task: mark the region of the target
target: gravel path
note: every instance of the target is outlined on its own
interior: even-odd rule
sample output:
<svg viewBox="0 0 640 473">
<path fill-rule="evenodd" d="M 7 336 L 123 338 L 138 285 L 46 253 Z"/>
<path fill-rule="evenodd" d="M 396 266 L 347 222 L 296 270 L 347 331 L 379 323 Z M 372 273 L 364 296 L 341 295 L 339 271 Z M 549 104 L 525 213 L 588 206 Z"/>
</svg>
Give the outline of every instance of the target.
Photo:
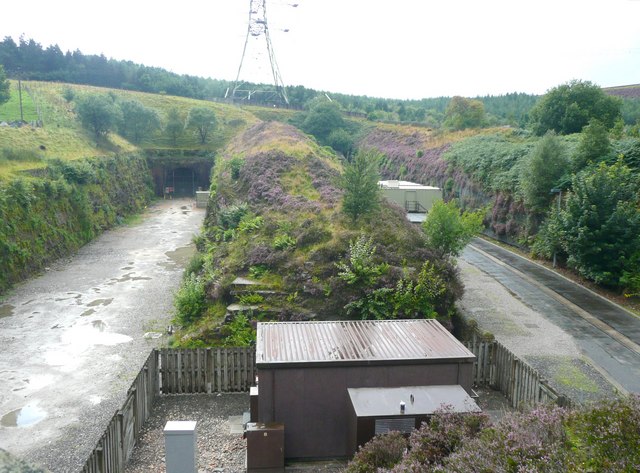
<svg viewBox="0 0 640 473">
<path fill-rule="evenodd" d="M 247 393 L 213 395 L 204 394 L 184 395 L 162 395 L 156 403 L 152 415 L 144 426 L 140 439 L 134 450 L 130 461 L 125 469 L 125 473 L 166 473 L 163 429 L 167 421 L 196 421 L 199 473 L 233 473 L 245 471 L 245 441 L 241 433 L 231 433 L 230 416 L 240 416 L 249 409 L 249 397 Z"/>
</svg>

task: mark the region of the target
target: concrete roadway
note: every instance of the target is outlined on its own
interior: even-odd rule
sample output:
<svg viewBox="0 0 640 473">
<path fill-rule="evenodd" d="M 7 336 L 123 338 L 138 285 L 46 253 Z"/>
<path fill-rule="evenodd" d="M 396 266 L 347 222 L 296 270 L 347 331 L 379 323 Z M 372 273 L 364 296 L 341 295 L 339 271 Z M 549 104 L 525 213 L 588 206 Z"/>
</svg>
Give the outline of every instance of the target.
<svg viewBox="0 0 640 473">
<path fill-rule="evenodd" d="M 121 407 L 128 389 L 153 347 L 166 343 L 164 335 L 172 313 L 173 294 L 180 282 L 183 270 L 194 251 L 192 237 L 199 231 L 204 215 L 204 210 L 194 208 L 192 199 L 154 202 L 135 224 L 120 226 L 105 233 L 70 257 L 57 262 L 46 272 L 18 286 L 0 302 L 0 448 L 33 463 L 43 465 L 53 473 L 63 473 L 80 470 L 115 412 Z"/>
<path fill-rule="evenodd" d="M 640 318 L 630 312 L 587 289 L 544 267 L 489 242 L 476 238 L 463 252 L 462 259 L 494 278 L 520 300 L 571 335 L 585 356 L 589 358 L 596 369 L 622 392 L 640 392 Z"/>
</svg>

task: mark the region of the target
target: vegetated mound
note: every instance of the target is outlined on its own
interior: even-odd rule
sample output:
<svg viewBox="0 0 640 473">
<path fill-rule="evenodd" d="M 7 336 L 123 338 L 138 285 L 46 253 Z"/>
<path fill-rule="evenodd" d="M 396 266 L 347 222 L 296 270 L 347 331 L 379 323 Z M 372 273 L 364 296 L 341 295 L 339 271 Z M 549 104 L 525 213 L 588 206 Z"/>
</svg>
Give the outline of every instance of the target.
<svg viewBox="0 0 640 473">
<path fill-rule="evenodd" d="M 384 202 L 370 215 L 355 223 L 341 212 L 342 191 L 340 181 L 341 163 L 331 151 L 318 145 L 295 128 L 281 123 L 270 122 L 255 125 L 234 140 L 217 162 L 203 236 L 197 242 L 201 255 L 194 263 L 186 276 L 186 286 L 207 300 L 194 311 L 180 311 L 182 296 L 186 298 L 188 290 L 183 288 L 177 298 L 178 320 L 184 327 L 176 337 L 179 345 L 238 344 L 250 338 L 237 320 L 292 320 L 391 317 L 405 318 L 439 316 L 447 323 L 455 298 L 462 292 L 455 269 L 449 262 L 436 257 L 426 248 L 420 228 L 411 224 L 402 209 Z"/>
</svg>

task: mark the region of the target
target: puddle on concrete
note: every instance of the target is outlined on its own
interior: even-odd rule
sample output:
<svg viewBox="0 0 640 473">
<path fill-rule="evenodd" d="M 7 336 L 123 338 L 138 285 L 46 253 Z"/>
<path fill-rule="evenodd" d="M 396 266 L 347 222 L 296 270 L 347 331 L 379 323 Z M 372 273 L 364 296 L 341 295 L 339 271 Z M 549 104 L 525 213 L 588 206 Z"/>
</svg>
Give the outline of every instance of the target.
<svg viewBox="0 0 640 473">
<path fill-rule="evenodd" d="M 55 298 L 54 301 L 59 302 L 74 299 L 80 299 L 82 296 L 82 294 L 68 293 L 67 294 L 69 295 L 76 294 L 71 297 L 59 298 Z"/>
<path fill-rule="evenodd" d="M 63 334 L 62 340 L 71 345 L 71 349 L 76 348 L 81 348 L 93 345 L 105 345 L 110 346 L 131 341 L 132 337 L 126 335 L 110 332 L 108 330 L 108 326 L 103 320 L 96 320 L 89 323 L 75 326 Z"/>
<path fill-rule="evenodd" d="M 4 427 L 26 427 L 37 423 L 46 417 L 46 412 L 35 404 L 30 404 L 5 414 L 0 420 L 0 424 Z"/>
<path fill-rule="evenodd" d="M 174 264 L 182 267 L 186 266 L 191 258 L 195 253 L 195 245 L 189 245 L 184 247 L 178 248 L 175 250 L 166 252 L 165 254 Z"/>
<path fill-rule="evenodd" d="M 89 310 L 85 310 L 81 315 L 81 317 L 83 317 L 91 315 L 96 312 L 95 309 L 87 309 Z"/>
<path fill-rule="evenodd" d="M 94 307 L 102 305 L 102 306 L 106 306 L 112 303 L 113 302 L 113 298 L 109 298 L 105 299 L 97 299 L 85 305 L 88 307 Z"/>
<path fill-rule="evenodd" d="M 112 281 L 106 284 L 111 285 L 118 283 L 130 281 L 151 280 L 153 278 L 149 277 L 137 276 L 131 276 L 135 273 L 131 272 L 126 274 L 119 278 L 113 278 L 109 281 Z"/>
<path fill-rule="evenodd" d="M 0 318 L 12 316 L 14 315 L 14 312 L 15 306 L 14 306 L 10 304 L 5 304 L 0 306 Z"/>
</svg>

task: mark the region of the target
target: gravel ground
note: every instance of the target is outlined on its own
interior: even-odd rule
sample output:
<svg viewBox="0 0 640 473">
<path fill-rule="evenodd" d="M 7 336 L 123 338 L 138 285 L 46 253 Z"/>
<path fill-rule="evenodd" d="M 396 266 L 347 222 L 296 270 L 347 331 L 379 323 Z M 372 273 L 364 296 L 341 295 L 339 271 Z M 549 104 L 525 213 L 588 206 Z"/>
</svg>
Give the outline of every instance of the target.
<svg viewBox="0 0 640 473">
<path fill-rule="evenodd" d="M 199 473 L 236 473 L 245 472 L 245 461 L 246 443 L 241 433 L 231 433 L 230 417 L 240 416 L 249 409 L 249 398 L 247 393 L 213 395 L 202 394 L 190 395 L 162 395 L 154 406 L 152 414 L 143 428 L 140 438 L 123 473 L 166 473 L 163 429 L 167 421 L 176 420 L 197 420 L 198 465 Z M 479 391 L 479 405 L 495 422 L 510 409 L 506 397 L 495 391 L 484 389 Z M 343 471 L 347 461 L 327 461 L 325 462 L 300 462 L 287 464 L 286 473 L 310 473 L 314 472 L 339 473 Z"/>
<path fill-rule="evenodd" d="M 123 473 L 166 473 L 163 429 L 167 421 L 178 420 L 197 421 L 198 467 L 200 473 L 236 473 L 245 472 L 246 443 L 241 433 L 231 433 L 230 417 L 240 416 L 249 410 L 249 397 L 247 393 L 212 395 L 205 394 L 187 395 L 162 395 L 154 406 L 152 414 L 143 428 L 140 438 Z M 286 468 L 287 473 L 307 473 L 314 472 L 337 473 L 342 471 L 347 462 L 335 461 L 290 464 Z"/>
<path fill-rule="evenodd" d="M 575 339 L 568 333 L 528 305 L 496 280 L 460 258 L 458 265 L 465 288 L 464 295 L 457 305 L 465 317 L 475 320 L 481 330 L 492 333 L 498 341 L 537 370 L 549 383 L 554 389 L 575 401 L 582 403 L 614 396 L 615 392 L 613 387 L 590 363 L 582 353 Z"/>
<path fill-rule="evenodd" d="M 212 395 L 205 394 L 185 395 L 162 395 L 156 403 L 152 415 L 143 428 L 140 439 L 134 450 L 130 461 L 125 469 L 125 473 L 162 473 L 166 471 L 163 429 L 167 421 L 196 421 L 198 461 L 199 473 L 233 473 L 245 471 L 245 450 L 246 444 L 241 433 L 231 433 L 230 416 L 240 416 L 249 409 L 249 393 Z"/>
</svg>

